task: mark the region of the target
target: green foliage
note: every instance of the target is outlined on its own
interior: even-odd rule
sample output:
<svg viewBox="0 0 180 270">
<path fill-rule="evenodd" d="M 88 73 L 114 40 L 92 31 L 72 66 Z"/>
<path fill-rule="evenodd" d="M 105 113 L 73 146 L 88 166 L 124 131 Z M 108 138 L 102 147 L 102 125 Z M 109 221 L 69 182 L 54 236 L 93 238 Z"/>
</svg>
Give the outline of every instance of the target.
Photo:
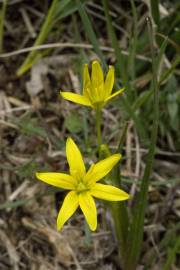
<svg viewBox="0 0 180 270">
<path fill-rule="evenodd" d="M 169 114 L 168 119 L 169 117 L 171 127 L 173 130 L 178 131 L 179 129 L 179 115 L 180 99 L 180 95 L 177 91 L 178 86 L 177 83 L 177 82 L 174 76 L 172 76 L 168 81 L 166 85 L 164 90 L 166 93 L 166 102 L 168 110 L 167 113 Z"/>
<path fill-rule="evenodd" d="M 171 240 L 171 241 L 170 245 L 171 245 L 173 246 L 168 246 L 167 248 L 168 250 L 168 254 L 167 259 L 163 267 L 163 270 L 169 270 L 171 266 L 174 262 L 176 258 L 177 257 L 175 256 L 180 254 L 180 235 L 178 238 L 176 235 L 172 235 L 174 236 Z"/>
<path fill-rule="evenodd" d="M 0 14 L 0 51 L 1 53 L 3 49 L 3 45 L 4 31 L 4 23 L 6 11 L 7 5 L 8 0 L 3 0 L 1 5 Z"/>
<path fill-rule="evenodd" d="M 38 170 L 39 166 L 37 163 L 38 162 L 33 161 L 29 161 L 31 162 L 28 162 L 18 167 L 16 170 L 17 175 L 21 176 L 19 177 L 21 178 L 30 177 Z"/>
<path fill-rule="evenodd" d="M 64 124 L 66 128 L 69 132 L 73 134 L 74 133 L 78 133 L 82 131 L 83 129 L 82 120 L 78 114 L 76 113 L 71 113 L 73 114 L 69 114 L 65 119 L 65 120 Z"/>
<path fill-rule="evenodd" d="M 77 10 L 77 7 L 74 1 L 70 0 L 53 0 L 44 21 L 38 36 L 33 46 L 37 46 L 43 44 L 43 43 L 53 29 L 54 25 L 60 20 L 73 13 Z M 35 51 L 31 51 L 28 55 L 23 63 L 17 72 L 17 75 L 20 76 L 29 70 L 34 63 L 40 58 L 42 57 L 42 53 Z"/>
<path fill-rule="evenodd" d="M 137 266 L 142 247 L 143 234 L 144 230 L 144 223 L 145 211 L 147 203 L 147 198 L 148 190 L 150 179 L 150 177 L 152 170 L 157 138 L 158 130 L 159 114 L 158 81 L 157 76 L 158 64 L 156 60 L 155 62 L 155 57 L 152 39 L 152 29 L 150 21 L 148 19 L 148 26 L 152 55 L 152 85 L 154 97 L 153 114 L 153 126 L 152 128 L 150 144 L 143 177 L 141 183 L 140 190 L 137 197 L 137 201 L 135 207 L 132 222 L 130 226 L 130 229 L 128 233 L 127 246 L 126 246 L 129 250 L 125 258 L 124 265 L 124 269 L 131 270 L 135 269 Z M 161 55 L 165 48 L 162 44 L 161 51 Z"/>
<path fill-rule="evenodd" d="M 33 135 L 38 136 L 44 138 L 46 138 L 47 135 L 45 130 L 40 126 L 40 124 L 36 118 L 31 118 L 31 115 L 29 114 L 17 119 L 19 118 L 14 119 L 14 121 L 19 127 L 24 134 L 31 136 Z"/>
</svg>

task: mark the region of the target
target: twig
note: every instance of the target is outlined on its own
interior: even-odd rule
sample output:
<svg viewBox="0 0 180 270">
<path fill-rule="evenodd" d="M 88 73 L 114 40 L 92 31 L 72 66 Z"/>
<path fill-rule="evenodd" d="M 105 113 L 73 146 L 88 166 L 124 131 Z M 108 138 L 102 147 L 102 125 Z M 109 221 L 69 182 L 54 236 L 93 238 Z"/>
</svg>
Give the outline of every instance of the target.
<svg viewBox="0 0 180 270">
<path fill-rule="evenodd" d="M 8 53 L 0 54 L 0 58 L 4 58 L 9 57 L 28 52 L 38 50 L 56 48 L 78 48 L 91 49 L 94 47 L 90 44 L 76 43 L 67 42 L 65 43 L 58 43 L 44 44 L 42 45 L 29 47 L 18 50 L 13 51 Z M 136 58 L 143 61 L 150 62 L 151 62 L 151 59 L 142 55 L 136 55 Z M 104 46 L 100 46 L 100 49 L 104 51 L 113 52 L 114 52 L 114 49 L 110 47 Z M 122 54 L 127 55 L 129 55 L 129 52 L 122 50 Z"/>
</svg>

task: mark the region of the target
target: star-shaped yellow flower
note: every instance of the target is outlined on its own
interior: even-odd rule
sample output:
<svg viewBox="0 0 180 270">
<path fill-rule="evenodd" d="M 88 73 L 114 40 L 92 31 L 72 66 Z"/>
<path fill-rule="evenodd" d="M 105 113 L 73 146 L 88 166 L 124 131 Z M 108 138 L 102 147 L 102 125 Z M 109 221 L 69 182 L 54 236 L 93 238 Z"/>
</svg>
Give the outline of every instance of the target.
<svg viewBox="0 0 180 270">
<path fill-rule="evenodd" d="M 130 197 L 126 192 L 113 186 L 97 183 L 100 179 L 107 175 L 118 161 L 120 160 L 121 156 L 120 154 L 115 154 L 97 163 L 92 165 L 87 172 L 85 167 L 81 153 L 74 141 L 70 138 L 68 138 L 66 144 L 66 154 L 70 169 L 70 174 L 52 172 L 52 173 L 46 172 L 48 173 L 40 172 L 36 173 L 36 177 L 41 180 L 53 186 L 69 190 L 71 190 L 66 196 L 63 203 L 58 215 L 57 220 L 57 227 L 59 231 L 64 224 L 73 214 L 79 205 L 91 230 L 95 230 L 97 226 L 97 219 L 96 206 L 94 200 L 92 196 L 105 200 L 112 201 L 121 201 L 126 200 Z"/>
<path fill-rule="evenodd" d="M 114 68 L 113 66 L 109 66 L 109 70 L 106 77 L 105 81 L 104 82 L 104 77 L 102 69 L 98 61 L 94 61 L 92 62 L 92 66 L 91 79 L 89 74 L 88 65 L 86 64 L 84 65 L 83 76 L 83 95 L 81 95 L 69 92 L 60 92 L 61 96 L 65 99 L 82 105 L 89 106 L 96 110 L 98 109 L 102 109 L 108 101 L 119 94 L 121 94 L 124 90 L 124 88 L 121 89 L 112 94 L 112 91 L 114 83 Z"/>
</svg>

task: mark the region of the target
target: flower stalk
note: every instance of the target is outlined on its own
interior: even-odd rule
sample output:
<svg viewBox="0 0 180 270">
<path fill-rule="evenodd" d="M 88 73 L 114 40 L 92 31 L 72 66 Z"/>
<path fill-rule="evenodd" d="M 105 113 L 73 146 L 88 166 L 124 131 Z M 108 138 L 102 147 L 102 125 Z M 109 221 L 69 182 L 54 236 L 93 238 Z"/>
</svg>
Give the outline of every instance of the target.
<svg viewBox="0 0 180 270">
<path fill-rule="evenodd" d="M 95 113 L 96 113 L 95 119 L 96 123 L 97 139 L 98 146 L 99 158 L 101 155 L 101 150 L 100 150 L 102 142 L 102 138 L 101 127 L 101 110 L 99 109 L 97 109 Z"/>
</svg>

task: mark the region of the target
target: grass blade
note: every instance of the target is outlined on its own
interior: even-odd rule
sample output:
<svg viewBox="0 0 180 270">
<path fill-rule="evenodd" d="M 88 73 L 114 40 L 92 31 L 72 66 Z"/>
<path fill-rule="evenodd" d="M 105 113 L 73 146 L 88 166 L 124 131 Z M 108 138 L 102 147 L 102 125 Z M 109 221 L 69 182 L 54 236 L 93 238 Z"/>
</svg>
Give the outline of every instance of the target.
<svg viewBox="0 0 180 270">
<path fill-rule="evenodd" d="M 125 258 L 124 267 L 125 270 L 132 270 L 136 269 L 141 250 L 142 244 L 144 224 L 145 208 L 146 210 L 149 181 L 153 165 L 154 156 L 155 152 L 157 136 L 158 129 L 159 109 L 158 87 L 157 74 L 157 68 L 155 62 L 154 52 L 152 40 L 150 39 L 151 43 L 152 59 L 153 87 L 154 93 L 154 114 L 153 127 L 151 135 L 151 140 L 148 153 L 146 166 L 141 184 L 140 190 L 138 196 L 134 214 L 132 222 L 128 236 L 127 247 L 128 251 Z M 148 24 L 149 36 L 152 37 L 152 29 L 149 18 L 148 20 Z"/>
<path fill-rule="evenodd" d="M 159 244 L 158 243 L 158 248 L 160 252 L 164 252 L 170 245 L 172 241 L 172 239 L 176 238 L 176 237 L 178 234 L 180 228 L 180 224 L 178 223 L 171 229 L 166 231 L 166 232 Z M 144 270 L 147 270 L 152 269 L 153 265 L 155 265 L 158 258 L 157 259 L 156 252 L 157 252 L 154 248 L 152 252 L 150 255 L 146 260 L 144 267 Z"/>
<path fill-rule="evenodd" d="M 77 5 L 79 14 L 83 23 L 85 30 L 86 33 L 89 39 L 93 46 L 95 51 L 100 58 L 104 66 L 105 69 L 106 67 L 106 63 L 104 59 L 104 56 L 101 50 L 100 49 L 96 35 L 93 29 L 92 24 L 85 10 L 83 5 L 80 0 L 76 0 Z"/>
<path fill-rule="evenodd" d="M 2 53 L 3 49 L 3 45 L 4 29 L 4 22 L 6 11 L 7 5 L 7 1 L 9 0 L 3 0 L 2 7 L 0 13 L 0 53 Z"/>
<path fill-rule="evenodd" d="M 153 84 L 151 84 L 150 89 L 147 91 L 145 91 L 137 98 L 132 106 L 133 110 L 136 111 L 143 105 L 144 105 L 147 100 L 153 95 Z M 155 62 L 156 69 L 158 69 L 164 55 L 165 51 L 165 50 L 167 46 L 168 39 L 166 38 L 162 44 L 161 48 L 158 54 L 158 56 Z M 159 81 L 158 82 L 158 87 L 160 87 L 161 83 L 166 79 L 178 64 L 180 60 L 180 57 L 179 59 L 177 58 L 172 65 L 172 67 L 171 68 L 166 71 L 168 72 L 163 73 L 160 77 Z"/>
<path fill-rule="evenodd" d="M 161 76 L 159 81 L 159 85 L 161 85 L 161 83 L 163 83 L 169 76 L 180 63 L 180 56 L 177 56 L 172 63 L 170 68 L 164 72 Z"/>
<path fill-rule="evenodd" d="M 126 204 L 125 202 L 113 202 L 109 205 L 111 205 L 111 211 L 113 218 L 115 226 L 116 233 L 119 244 L 119 255 L 122 261 L 127 251 L 126 249 L 127 237 L 129 225 L 129 218 L 127 209 Z M 114 180 L 113 181 L 113 185 L 117 186 L 118 188 L 122 188 L 121 185 L 121 175 L 119 163 L 113 170 L 112 175 Z"/>
<path fill-rule="evenodd" d="M 58 6 L 62 4 L 62 8 L 64 8 L 69 2 L 69 0 L 63 0 L 61 1 L 57 0 L 53 0 L 45 20 L 43 24 L 40 32 L 34 44 L 34 46 L 37 46 L 42 44 L 45 40 L 51 30 L 53 26 L 56 21 L 56 17 L 57 11 Z M 18 76 L 20 76 L 28 70 L 34 63 L 37 59 L 41 57 L 39 52 L 35 51 L 31 51 L 28 55 L 24 62 L 18 70 L 17 73 Z"/>
<path fill-rule="evenodd" d="M 175 244 L 173 248 L 171 249 L 169 253 L 165 264 L 163 268 L 163 270 L 169 270 L 171 267 L 175 259 L 177 253 L 179 253 L 180 247 L 180 235 L 175 242 Z"/>
<path fill-rule="evenodd" d="M 129 84 L 127 75 L 128 73 L 126 69 L 123 56 L 120 48 L 118 42 L 112 23 L 112 21 L 109 13 L 108 2 L 107 0 L 102 0 L 104 8 L 104 12 L 106 17 L 108 32 L 113 47 L 115 51 L 116 58 L 118 63 L 117 67 L 118 71 L 118 73 L 122 74 L 122 80 L 124 85 L 125 85 L 127 97 L 122 96 L 121 95 L 122 105 L 129 116 L 129 118 L 132 118 L 138 131 L 142 138 L 144 143 L 147 141 L 147 135 L 141 122 L 139 118 L 135 113 L 132 108 L 130 101 L 132 96 L 131 89 Z M 119 86 L 116 82 L 116 87 L 118 90 Z"/>
<path fill-rule="evenodd" d="M 159 0 L 150 0 L 151 10 L 151 12 L 153 19 L 159 29 L 160 26 L 160 19 L 159 4 Z"/>
<path fill-rule="evenodd" d="M 128 74 L 130 74 L 130 78 L 133 82 L 134 81 L 136 77 L 135 60 L 137 47 L 138 31 L 138 21 L 136 7 L 134 1 L 135 0 L 130 0 L 131 4 L 132 11 L 133 17 L 133 31 L 132 36 L 130 40 L 129 53 L 128 62 L 128 66 L 127 71 L 128 69 Z M 131 91 L 132 93 L 136 91 Z"/>
<path fill-rule="evenodd" d="M 104 9 L 104 11 L 106 19 L 108 31 L 109 37 L 112 43 L 113 48 L 114 48 L 117 61 L 118 66 L 117 64 L 118 75 L 122 76 L 122 80 L 125 87 L 127 88 L 127 85 L 128 81 L 125 68 L 123 55 L 122 54 L 121 49 L 119 46 L 117 38 L 113 27 L 111 17 L 109 13 L 108 1 L 106 0 L 102 0 Z"/>
</svg>

